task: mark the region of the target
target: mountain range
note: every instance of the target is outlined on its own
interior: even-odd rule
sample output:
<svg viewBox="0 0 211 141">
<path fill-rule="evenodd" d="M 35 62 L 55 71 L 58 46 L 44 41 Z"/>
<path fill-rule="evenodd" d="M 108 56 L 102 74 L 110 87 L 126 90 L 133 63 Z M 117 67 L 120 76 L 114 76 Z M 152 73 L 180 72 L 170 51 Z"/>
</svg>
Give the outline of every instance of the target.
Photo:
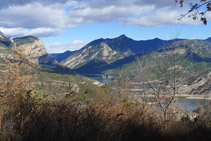
<svg viewBox="0 0 211 141">
<path fill-rule="evenodd" d="M 63 65 L 71 69 L 80 74 L 100 74 L 108 70 L 120 68 L 126 64 L 129 64 L 136 61 L 136 58 L 154 52 L 159 52 L 161 53 L 174 46 L 178 48 L 183 47 L 189 50 L 189 53 L 194 54 L 192 59 L 196 62 L 210 62 L 211 58 L 211 37 L 205 40 L 191 39 L 192 40 L 182 39 L 164 40 L 157 38 L 149 40 L 143 40 L 137 41 L 130 38 L 125 35 L 118 36 L 120 37 L 109 39 L 103 39 L 103 38 L 95 40 L 89 43 L 80 49 L 72 52 L 70 51 L 58 54 L 51 54 L 55 59 Z"/>
<path fill-rule="evenodd" d="M 171 53 L 175 49 L 179 58 L 184 56 L 194 62 L 191 68 L 194 72 L 199 71 L 204 75 L 196 78 L 190 82 L 190 86 L 193 86 L 194 90 L 186 88 L 184 84 L 184 92 L 189 94 L 204 93 L 204 94 L 210 91 L 210 82 L 209 84 L 211 65 L 211 38 L 204 40 L 193 39 L 189 40 L 185 39 L 163 40 L 157 38 L 149 40 L 143 40 L 137 41 L 130 38 L 124 35 L 111 39 L 103 39 L 103 38 L 95 40 L 89 43 L 80 49 L 75 51 L 68 51 L 61 53 L 48 54 L 42 40 L 36 37 L 32 36 L 18 37 L 20 38 L 5 37 L 3 33 L 0 32 L 0 59 L 5 57 L 9 57 L 13 54 L 12 50 L 16 48 L 21 50 L 33 63 L 37 64 L 36 69 L 39 71 L 54 73 L 67 74 L 80 74 L 84 75 L 89 74 L 101 74 L 99 75 L 108 74 L 112 74 L 120 71 L 127 72 L 127 75 L 130 75 L 131 79 L 135 80 L 136 78 L 135 69 L 137 65 L 137 58 L 142 59 L 143 56 L 154 56 L 157 55 L 164 59 L 162 61 L 168 62 L 167 58 L 165 58 L 165 53 Z M 156 62 L 156 61 L 147 57 L 148 62 Z M 203 77 L 203 81 L 204 87 L 201 87 L 202 81 L 201 81 Z M 186 67 L 183 64 L 182 67 Z M 189 57 L 191 54 L 191 58 Z"/>
<path fill-rule="evenodd" d="M 61 53 L 48 54 L 42 40 L 36 37 L 32 36 L 18 37 L 20 38 L 5 37 L 1 31 L 0 34 L 0 57 L 10 56 L 12 53 L 12 49 L 17 48 L 21 50 L 23 54 L 27 55 L 34 63 L 41 64 L 46 71 L 47 66 L 53 66 L 56 68 L 54 72 L 59 73 L 58 67 L 64 70 L 68 73 L 73 71 L 80 74 L 101 74 L 109 70 L 119 69 L 126 65 L 136 61 L 136 58 L 145 55 L 155 52 L 159 52 L 161 55 L 166 49 L 170 49 L 173 45 L 178 48 L 183 47 L 188 48 L 189 53 L 193 54 L 192 56 L 193 61 L 198 62 L 211 62 L 211 38 L 204 40 L 200 40 L 194 39 L 190 40 L 182 39 L 164 40 L 156 38 L 149 40 L 141 40 L 137 41 L 130 38 L 125 35 L 122 35 L 116 38 L 110 39 L 104 39 L 102 38 L 92 41 L 80 49 L 75 51 L 68 51 Z"/>
<path fill-rule="evenodd" d="M 99 60 L 107 62 L 109 64 L 114 62 L 120 59 L 133 55 L 147 53 L 158 50 L 159 49 L 165 46 L 166 46 L 166 42 L 170 43 L 174 40 L 166 41 L 157 38 L 150 40 L 140 41 L 136 41 L 124 35 L 122 35 L 118 37 L 113 39 L 98 39 L 93 41 L 89 43 L 79 50 L 75 52 L 66 59 L 60 62 L 62 64 L 72 69 L 74 68 L 78 68 L 82 65 L 92 60 Z"/>
</svg>

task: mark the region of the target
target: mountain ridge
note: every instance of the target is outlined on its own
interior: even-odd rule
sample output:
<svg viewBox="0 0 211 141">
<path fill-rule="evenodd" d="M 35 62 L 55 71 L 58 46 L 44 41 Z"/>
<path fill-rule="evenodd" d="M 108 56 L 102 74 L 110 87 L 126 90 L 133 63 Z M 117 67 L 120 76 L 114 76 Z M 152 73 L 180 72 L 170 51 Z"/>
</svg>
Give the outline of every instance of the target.
<svg viewBox="0 0 211 141">
<path fill-rule="evenodd" d="M 155 51 L 158 53 L 163 54 L 163 52 L 170 51 L 174 49 L 175 48 L 177 48 L 179 54 L 179 52 L 180 52 L 185 55 L 185 54 L 184 50 L 178 48 L 183 48 L 188 51 L 192 54 L 192 61 L 200 63 L 206 62 L 209 63 L 211 58 L 210 54 L 211 54 L 211 43 L 206 41 L 208 40 L 190 39 L 191 40 L 184 39 L 162 40 L 158 38 L 156 38 L 148 40 L 142 40 L 136 41 L 127 37 L 127 36 L 123 35 L 119 36 L 119 37 L 111 39 L 107 38 L 105 39 L 101 38 L 93 41 L 89 43 L 84 47 L 79 50 L 75 55 L 79 55 L 78 60 L 80 60 L 80 57 L 84 55 L 83 53 L 85 52 L 85 55 L 89 55 L 89 53 L 86 54 L 91 47 L 89 46 L 99 46 L 102 42 L 106 44 L 111 50 L 111 52 L 114 51 L 119 52 L 121 53 L 122 49 L 118 47 L 123 47 L 124 48 L 123 52 L 126 51 L 131 50 L 130 54 L 127 55 L 121 54 L 123 56 L 111 62 L 106 62 L 108 61 L 101 59 L 103 58 L 89 58 L 87 59 L 79 65 L 77 67 L 73 68 L 77 73 L 82 74 L 93 74 L 97 73 L 98 74 L 103 73 L 108 70 L 120 68 L 126 64 L 129 64 L 136 61 L 136 57 L 139 57 L 143 55 L 148 54 Z M 123 43 L 119 43 L 120 44 L 125 44 L 125 46 L 118 46 L 118 41 L 119 42 L 123 42 L 121 41 L 124 40 Z M 140 46 L 136 47 L 134 41 L 140 43 Z M 66 59 L 70 59 L 75 56 L 74 55 L 74 54 L 68 58 Z M 141 53 L 140 48 L 144 50 L 145 49 L 146 50 L 142 52 Z M 130 45 L 131 40 L 134 44 Z M 71 64 L 72 63 L 76 60 L 71 60 Z M 99 52 L 97 51 L 99 50 L 94 50 L 97 52 L 91 52 L 94 53 Z M 68 65 L 62 64 L 68 67 Z M 138 52 L 136 49 L 139 48 Z M 128 42 L 127 44 L 124 42 Z M 117 44 L 117 48 L 116 47 L 115 49 L 116 45 Z"/>
<path fill-rule="evenodd" d="M 137 41 L 130 38 L 123 34 L 116 38 L 109 39 L 109 38 L 104 39 L 102 38 L 94 40 L 90 42 L 86 45 L 77 51 L 66 59 L 60 62 L 62 64 L 72 69 L 72 68 L 76 68 L 82 64 L 86 62 L 88 62 L 92 60 L 99 60 L 104 61 L 108 63 L 111 63 L 124 58 L 132 55 L 144 53 L 148 53 L 154 51 L 155 51 L 167 45 L 166 41 L 171 43 L 175 40 L 167 40 L 167 41 L 156 38 L 149 40 L 141 40 Z M 176 39 L 179 40 L 184 40 L 182 39 Z"/>
</svg>

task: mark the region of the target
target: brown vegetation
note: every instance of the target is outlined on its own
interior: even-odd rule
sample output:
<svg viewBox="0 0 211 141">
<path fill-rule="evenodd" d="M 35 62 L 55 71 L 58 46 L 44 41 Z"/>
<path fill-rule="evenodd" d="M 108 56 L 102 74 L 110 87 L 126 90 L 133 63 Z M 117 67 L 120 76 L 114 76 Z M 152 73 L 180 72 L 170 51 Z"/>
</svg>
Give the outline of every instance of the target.
<svg viewBox="0 0 211 141">
<path fill-rule="evenodd" d="M 0 134 L 0 140 L 31 140 L 29 141 L 37 140 L 53 140 L 57 141 L 70 140 L 141 140 L 211 140 L 211 128 L 203 122 L 199 120 L 196 122 L 191 121 L 187 118 L 183 118 L 181 121 L 174 118 L 168 122 L 167 128 L 163 123 L 162 116 L 156 107 L 143 102 L 132 101 L 125 99 L 125 97 L 118 96 L 113 98 L 99 94 L 94 100 L 83 99 L 83 97 L 78 98 L 75 94 L 70 98 L 65 97 L 62 99 L 51 100 L 51 101 L 40 99 L 37 96 L 34 88 L 30 83 L 30 64 L 22 57 L 18 55 L 8 61 L 8 71 L 4 73 L 5 79 L 1 79 L 1 84 L 0 88 L 1 96 L 1 110 L 4 110 L 4 114 L 2 114 L 2 128 Z"/>
</svg>

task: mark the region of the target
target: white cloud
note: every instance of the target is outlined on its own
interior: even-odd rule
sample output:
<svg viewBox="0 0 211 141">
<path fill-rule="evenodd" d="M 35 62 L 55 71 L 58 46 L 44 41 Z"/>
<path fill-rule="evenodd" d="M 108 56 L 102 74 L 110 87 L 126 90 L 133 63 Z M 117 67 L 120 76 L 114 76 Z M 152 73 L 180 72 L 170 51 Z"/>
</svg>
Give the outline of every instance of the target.
<svg viewBox="0 0 211 141">
<path fill-rule="evenodd" d="M 41 4 L 37 3 L 31 3 L 33 4 L 29 4 L 21 6 L 9 6 L 8 8 L 0 10 L 0 17 L 1 21 L 0 22 L 0 26 L 8 27 L 12 28 L 16 27 L 33 28 L 45 27 L 56 28 L 62 28 L 68 26 L 66 25 L 68 22 L 68 17 L 65 12 L 65 9 L 61 8 L 61 10 L 57 4 L 57 7 L 54 5 L 45 6 Z"/>
<path fill-rule="evenodd" d="M 103 7 L 111 5 L 128 6 L 128 5 L 133 4 L 139 6 L 153 5 L 154 6 L 157 8 L 168 7 L 174 6 L 175 2 L 174 0 L 89 0 L 91 7 Z"/>
<path fill-rule="evenodd" d="M 63 30 L 59 28 L 52 28 L 40 27 L 42 28 L 38 28 L 31 30 L 29 34 L 27 35 L 32 35 L 41 37 L 45 37 L 51 35 L 52 36 L 53 35 L 57 35 L 63 33 Z"/>
<path fill-rule="evenodd" d="M 9 0 L 5 1 L 0 1 L 0 25 L 2 31 L 7 35 L 16 36 L 30 35 L 35 35 L 40 37 L 47 36 L 57 35 L 62 33 L 65 28 L 73 27 L 80 24 L 96 22 L 116 22 L 122 24 L 131 24 L 143 26 L 163 26 L 175 24 L 178 24 L 178 19 L 181 13 L 184 13 L 188 10 L 184 8 L 182 9 L 174 5 L 174 0 L 108 0 Z M 194 22 L 190 19 L 185 19 L 179 24 L 198 24 L 198 22 Z"/>
<path fill-rule="evenodd" d="M 122 6 L 118 6 L 112 5 L 102 8 L 92 8 L 88 6 L 77 9 L 70 11 L 70 18 L 73 19 L 72 22 L 74 19 L 78 19 L 78 17 L 80 17 L 80 21 L 78 21 L 82 23 L 93 22 L 104 22 L 115 21 L 120 18 L 123 18 L 133 16 L 142 16 L 154 9 L 154 6 L 145 6 L 141 7 L 134 5 Z"/>
<path fill-rule="evenodd" d="M 33 35 L 41 37 L 48 36 L 57 35 L 63 33 L 64 29 L 71 26 L 76 26 L 70 24 L 69 21 L 70 20 L 68 14 L 67 16 L 66 8 L 71 6 L 75 4 L 77 2 L 75 1 L 68 1 L 65 3 L 55 3 L 47 5 L 45 5 L 41 3 L 36 2 L 23 5 L 10 5 L 6 8 L 0 9 L 0 26 L 0 30 L 5 34 L 9 36 L 18 36 Z"/>
<path fill-rule="evenodd" d="M 54 28 L 37 28 L 30 30 L 23 28 L 6 28 L 0 27 L 0 31 L 1 31 L 7 36 L 11 36 L 11 35 L 15 37 L 24 36 L 31 35 L 40 37 L 44 37 L 56 35 L 60 34 L 64 31 L 63 30 Z"/>
<path fill-rule="evenodd" d="M 76 40 L 72 42 L 62 42 L 64 43 L 57 42 L 52 44 L 47 47 L 48 52 L 51 53 L 61 53 L 67 51 L 65 50 L 75 51 L 73 50 L 78 50 L 84 46 L 89 42 L 86 41 Z"/>
<path fill-rule="evenodd" d="M 45 5 L 53 4 L 55 3 L 59 3 L 63 4 L 70 1 L 70 2 L 74 1 L 78 1 L 76 0 L 1 0 L 0 3 L 0 8 L 3 8 L 8 7 L 12 5 L 16 6 L 23 5 L 36 2 L 41 3 Z"/>
<path fill-rule="evenodd" d="M 202 23 L 198 21 L 192 22 L 194 21 L 190 18 L 184 18 L 180 20 L 177 20 L 181 18 L 181 17 L 177 10 L 167 9 L 161 9 L 160 11 L 156 11 L 152 14 L 151 14 L 144 16 L 134 17 L 130 17 L 122 19 L 120 19 L 119 23 L 126 24 L 133 24 L 143 26 L 147 26 L 160 27 L 168 25 L 186 24 L 193 25 L 197 25 Z M 184 11 L 183 11 L 184 13 L 186 12 Z"/>
</svg>

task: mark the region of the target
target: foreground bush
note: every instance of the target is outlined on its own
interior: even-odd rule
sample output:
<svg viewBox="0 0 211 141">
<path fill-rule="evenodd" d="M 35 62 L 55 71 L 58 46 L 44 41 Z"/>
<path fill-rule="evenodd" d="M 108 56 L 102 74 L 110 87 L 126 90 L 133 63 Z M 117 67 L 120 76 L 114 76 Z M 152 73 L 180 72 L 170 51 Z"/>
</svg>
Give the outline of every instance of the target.
<svg viewBox="0 0 211 141">
<path fill-rule="evenodd" d="M 42 104 L 36 109 L 34 113 L 27 122 L 23 125 L 22 132 L 16 131 L 16 128 L 11 127 L 16 124 L 10 122 L 9 118 L 5 119 L 2 127 L 1 138 L 7 140 L 31 140 L 29 141 L 38 140 L 40 141 L 45 140 L 53 140 L 57 141 L 62 140 L 106 140 L 176 140 L 211 140 L 211 129 L 205 125 L 201 123 L 174 121 L 170 121 L 168 128 L 165 128 L 157 115 L 153 112 L 148 109 L 138 108 L 134 105 L 123 102 L 116 104 L 112 102 L 107 101 L 87 103 L 86 105 L 74 104 L 67 103 L 59 101 L 52 104 Z M 8 131 L 9 125 L 12 130 Z"/>
</svg>

